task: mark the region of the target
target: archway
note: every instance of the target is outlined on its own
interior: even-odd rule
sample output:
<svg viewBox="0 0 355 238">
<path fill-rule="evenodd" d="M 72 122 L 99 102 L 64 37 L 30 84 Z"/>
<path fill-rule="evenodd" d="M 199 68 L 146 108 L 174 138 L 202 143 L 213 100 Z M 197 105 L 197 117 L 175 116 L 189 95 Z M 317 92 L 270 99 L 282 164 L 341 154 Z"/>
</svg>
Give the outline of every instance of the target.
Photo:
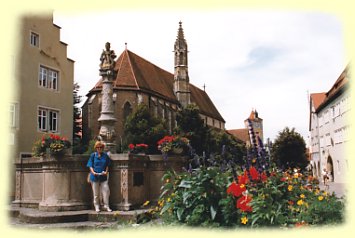
<svg viewBox="0 0 355 238">
<path fill-rule="evenodd" d="M 127 101 L 124 105 L 123 110 L 123 116 L 124 122 L 125 122 L 127 118 L 132 112 L 132 108 L 131 104 Z"/>
<path fill-rule="evenodd" d="M 334 182 L 334 169 L 333 162 L 331 156 L 328 156 L 327 161 L 327 165 L 326 167 L 329 174 L 329 180 L 332 182 Z"/>
</svg>

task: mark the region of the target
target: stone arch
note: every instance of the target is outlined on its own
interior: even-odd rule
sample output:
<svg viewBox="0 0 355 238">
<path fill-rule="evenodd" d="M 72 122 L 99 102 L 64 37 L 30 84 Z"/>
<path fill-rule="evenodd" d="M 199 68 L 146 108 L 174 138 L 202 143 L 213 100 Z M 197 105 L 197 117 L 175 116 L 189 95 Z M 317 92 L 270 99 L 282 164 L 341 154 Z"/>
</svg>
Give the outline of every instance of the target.
<svg viewBox="0 0 355 238">
<path fill-rule="evenodd" d="M 330 155 L 329 155 L 327 159 L 327 163 L 326 167 L 329 175 L 329 180 L 332 182 L 334 182 L 334 170 L 333 161 Z"/>
</svg>

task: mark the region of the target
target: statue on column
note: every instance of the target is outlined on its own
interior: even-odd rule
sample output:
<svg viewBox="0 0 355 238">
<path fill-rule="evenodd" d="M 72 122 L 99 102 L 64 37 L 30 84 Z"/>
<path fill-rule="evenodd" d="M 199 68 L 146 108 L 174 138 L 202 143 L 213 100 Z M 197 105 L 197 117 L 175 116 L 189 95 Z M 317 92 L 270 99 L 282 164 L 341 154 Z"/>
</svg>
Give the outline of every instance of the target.
<svg viewBox="0 0 355 238">
<path fill-rule="evenodd" d="M 115 60 L 116 56 L 114 50 L 110 50 L 110 44 L 108 41 L 105 45 L 105 50 L 103 50 L 103 51 L 100 58 L 101 63 L 100 64 L 100 70 L 102 71 L 106 70 L 110 70 L 114 69 L 115 64 Z"/>
</svg>

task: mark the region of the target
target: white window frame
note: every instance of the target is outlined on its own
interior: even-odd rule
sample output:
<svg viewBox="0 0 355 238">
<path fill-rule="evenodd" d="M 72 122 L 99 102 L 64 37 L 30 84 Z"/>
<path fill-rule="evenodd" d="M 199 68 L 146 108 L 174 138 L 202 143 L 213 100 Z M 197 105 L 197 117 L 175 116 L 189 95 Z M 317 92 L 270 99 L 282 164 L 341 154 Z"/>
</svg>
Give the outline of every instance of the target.
<svg viewBox="0 0 355 238">
<path fill-rule="evenodd" d="M 40 38 L 39 34 L 32 31 L 30 33 L 30 44 L 35 47 L 39 48 L 39 45 L 40 41 L 39 43 Z"/>
<path fill-rule="evenodd" d="M 60 112 L 58 109 L 54 109 L 41 106 L 39 106 L 37 112 L 37 129 L 42 132 L 59 132 L 59 128 Z"/>
<path fill-rule="evenodd" d="M 10 118 L 10 127 L 12 128 L 16 128 L 17 126 L 18 108 L 18 104 L 16 103 L 10 103 L 10 109 L 9 107 L 10 116 L 9 114 Z"/>
<path fill-rule="evenodd" d="M 38 80 L 39 87 L 49 89 L 54 91 L 58 91 L 59 79 L 59 71 L 52 69 L 43 65 L 40 65 L 39 72 L 39 82 Z"/>
</svg>

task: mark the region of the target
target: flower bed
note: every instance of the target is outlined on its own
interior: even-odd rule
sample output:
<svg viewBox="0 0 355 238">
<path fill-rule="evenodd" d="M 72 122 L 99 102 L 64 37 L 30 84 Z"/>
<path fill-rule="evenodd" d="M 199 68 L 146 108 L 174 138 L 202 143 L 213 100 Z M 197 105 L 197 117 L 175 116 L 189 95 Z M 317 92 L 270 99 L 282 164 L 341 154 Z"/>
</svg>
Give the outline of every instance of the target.
<svg viewBox="0 0 355 238">
<path fill-rule="evenodd" d="M 144 153 L 144 154 L 146 153 L 148 149 L 148 145 L 146 144 L 139 144 L 133 145 L 135 144 L 129 144 L 129 147 L 128 145 L 130 153 L 136 154 L 140 153 Z"/>
<path fill-rule="evenodd" d="M 166 136 L 159 140 L 157 144 L 158 144 L 158 148 L 163 154 L 174 153 L 182 154 L 187 149 L 189 142 L 189 140 L 185 137 L 179 136 L 175 136 L 171 135 L 173 136 Z"/>
<path fill-rule="evenodd" d="M 60 155 L 64 153 L 66 149 L 70 148 L 71 144 L 66 137 L 61 137 L 58 135 L 52 134 L 46 135 L 43 135 L 41 139 L 36 141 L 33 146 L 32 151 L 34 156 L 38 157 L 39 156 L 44 156 L 47 152 L 49 149 L 50 154 L 55 155 Z"/>
<path fill-rule="evenodd" d="M 298 172 L 288 171 L 277 171 L 273 169 L 266 171 L 259 171 L 254 167 L 240 171 L 239 175 L 235 181 L 231 172 L 221 172 L 219 168 L 213 167 L 202 167 L 193 171 L 180 174 L 169 172 L 164 177 L 165 182 L 159 203 L 159 210 L 165 222 L 182 223 L 195 226 L 238 227 L 296 227 L 310 225 L 336 224 L 344 221 L 344 199 L 338 198 L 333 194 L 319 190 L 318 181 L 311 176 L 306 176 Z"/>
</svg>

